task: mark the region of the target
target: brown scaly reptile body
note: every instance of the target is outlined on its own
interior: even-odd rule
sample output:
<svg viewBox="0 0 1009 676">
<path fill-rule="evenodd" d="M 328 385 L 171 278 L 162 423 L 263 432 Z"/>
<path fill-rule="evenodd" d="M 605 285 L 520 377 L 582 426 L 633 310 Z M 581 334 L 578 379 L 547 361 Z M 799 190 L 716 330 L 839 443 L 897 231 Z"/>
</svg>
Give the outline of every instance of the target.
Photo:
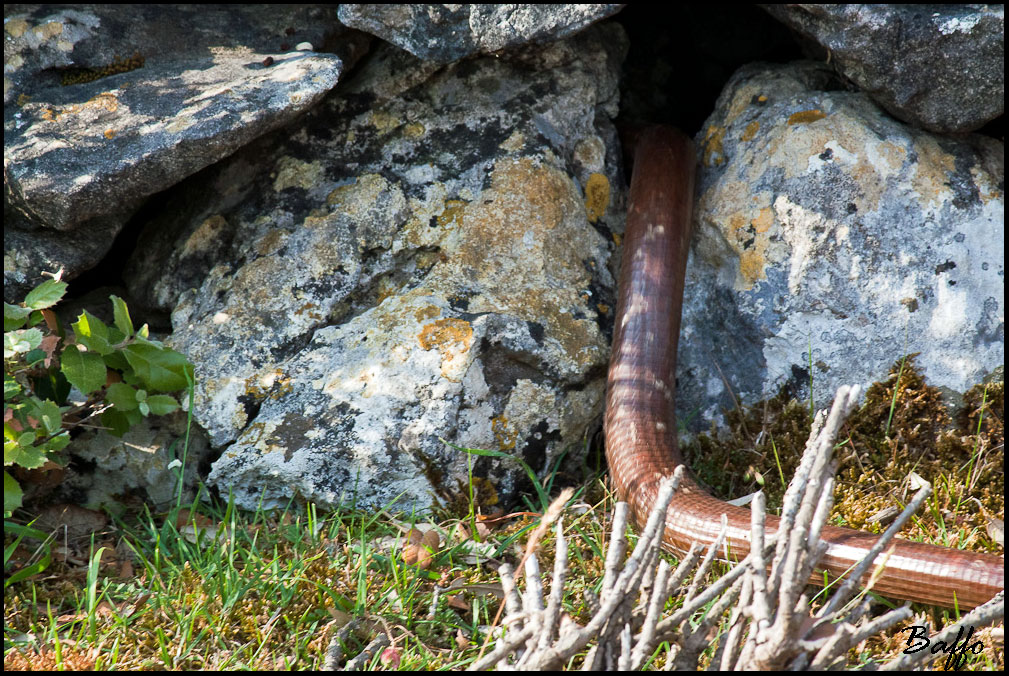
<svg viewBox="0 0 1009 676">
<path fill-rule="evenodd" d="M 608 384 L 605 426 L 607 457 L 618 496 L 629 503 L 636 521 L 643 525 L 655 500 L 660 479 L 683 463 L 677 444 L 674 401 L 676 358 L 692 210 L 695 155 L 690 139 L 669 127 L 651 127 L 638 137 L 631 186 Z M 955 599 L 962 609 L 980 605 L 1004 588 L 1004 559 L 897 539 L 881 576 L 872 588 L 884 596 L 952 607 Z M 694 479 L 686 477 L 668 510 L 663 543 L 674 552 L 685 552 L 693 541 L 707 546 L 719 533 L 721 514 L 727 515 L 730 552 L 741 560 L 749 552 L 750 510 L 728 504 L 707 494 Z M 877 535 L 835 527 L 823 527 L 822 539 L 830 545 L 820 564 L 835 578 L 861 559 L 877 539 Z M 777 530 L 778 518 L 767 516 L 768 535 Z"/>
</svg>

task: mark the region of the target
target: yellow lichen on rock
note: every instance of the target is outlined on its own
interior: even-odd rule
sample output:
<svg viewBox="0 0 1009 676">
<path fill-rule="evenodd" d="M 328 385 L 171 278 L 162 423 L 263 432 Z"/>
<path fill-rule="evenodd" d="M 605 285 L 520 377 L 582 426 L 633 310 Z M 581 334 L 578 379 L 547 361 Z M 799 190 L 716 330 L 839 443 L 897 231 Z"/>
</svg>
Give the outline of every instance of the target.
<svg viewBox="0 0 1009 676">
<path fill-rule="evenodd" d="M 284 156 L 277 161 L 274 173 L 274 190 L 278 192 L 291 187 L 298 187 L 308 190 L 319 184 L 324 176 L 324 169 L 321 162 L 305 162 L 289 156 Z"/>
<path fill-rule="evenodd" d="M 609 182 L 605 175 L 598 173 L 592 173 L 587 180 L 585 188 L 585 204 L 588 219 L 590 223 L 594 223 L 600 219 L 605 213 L 610 201 L 610 187 Z"/>
<path fill-rule="evenodd" d="M 724 164 L 725 159 L 723 144 L 724 135 L 726 131 L 724 127 L 717 127 L 712 125 L 707 129 L 703 142 L 703 159 L 705 166 L 715 166 Z"/>
<path fill-rule="evenodd" d="M 19 38 L 28 30 L 29 24 L 25 19 L 19 18 L 14 18 L 4 23 L 4 31 L 13 38 Z"/>
<path fill-rule="evenodd" d="M 186 240 L 181 249 L 181 256 L 186 257 L 210 251 L 228 227 L 228 221 L 218 213 L 205 219 Z"/>
<path fill-rule="evenodd" d="M 449 317 L 437 320 L 424 326 L 418 335 L 418 342 L 424 350 L 438 349 L 444 357 L 448 357 L 452 351 L 457 350 L 465 351 L 470 348 L 473 337 L 473 329 L 469 322 L 462 319 Z"/>
<path fill-rule="evenodd" d="M 510 423 L 507 417 L 502 415 L 496 417 L 491 420 L 491 425 L 499 450 L 505 451 L 515 449 L 518 433 Z"/>
<path fill-rule="evenodd" d="M 462 222 L 463 211 L 467 203 L 463 200 L 449 199 L 444 202 L 445 209 L 437 218 L 437 222 L 440 227 L 453 226 L 459 226 Z"/>
<path fill-rule="evenodd" d="M 761 124 L 757 121 L 753 121 L 748 124 L 744 130 L 743 134 L 741 136 L 741 140 L 745 142 L 751 141 L 755 137 L 757 132 L 758 132 Z"/>
<path fill-rule="evenodd" d="M 787 120 L 787 125 L 807 124 L 826 118 L 826 113 L 819 109 L 811 109 L 809 110 L 801 111 L 791 114 Z"/>
</svg>

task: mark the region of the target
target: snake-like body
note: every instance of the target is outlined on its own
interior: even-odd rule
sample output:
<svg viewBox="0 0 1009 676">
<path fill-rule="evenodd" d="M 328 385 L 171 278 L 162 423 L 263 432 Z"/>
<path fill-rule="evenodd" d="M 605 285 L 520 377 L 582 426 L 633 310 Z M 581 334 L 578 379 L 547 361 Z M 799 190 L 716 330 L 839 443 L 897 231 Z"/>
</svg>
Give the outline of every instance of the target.
<svg viewBox="0 0 1009 676">
<path fill-rule="evenodd" d="M 693 199 L 695 155 L 690 139 L 670 127 L 650 127 L 637 138 L 629 202 L 610 367 L 608 378 L 605 429 L 607 459 L 618 496 L 629 503 L 636 521 L 643 526 L 654 503 L 661 478 L 670 475 L 683 461 L 677 445 L 675 413 L 675 370 Z M 1004 560 L 998 556 L 968 552 L 896 539 L 884 570 L 872 589 L 884 596 L 946 606 L 972 607 L 982 604 L 1004 588 Z M 706 493 L 692 477 L 686 477 L 668 509 L 663 542 L 671 550 L 684 553 L 694 541 L 707 546 L 719 534 L 722 513 L 728 518 L 727 537 L 732 555 L 740 560 L 748 554 L 750 541 L 750 510 L 725 503 Z M 825 526 L 821 538 L 830 545 L 820 565 L 835 577 L 842 574 L 866 554 L 879 536 L 863 532 Z M 778 518 L 767 516 L 768 536 L 777 530 Z"/>
</svg>

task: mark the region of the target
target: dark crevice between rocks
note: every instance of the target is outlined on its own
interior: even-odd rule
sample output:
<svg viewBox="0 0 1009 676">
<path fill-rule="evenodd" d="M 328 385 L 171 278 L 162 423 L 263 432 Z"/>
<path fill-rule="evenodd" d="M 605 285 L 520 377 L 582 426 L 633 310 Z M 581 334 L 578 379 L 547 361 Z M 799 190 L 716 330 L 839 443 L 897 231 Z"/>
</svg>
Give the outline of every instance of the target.
<svg viewBox="0 0 1009 676">
<path fill-rule="evenodd" d="M 123 298 L 127 302 L 134 325 L 138 327 L 146 323 L 154 333 L 170 333 L 172 328 L 169 313 L 148 307 L 131 295 L 124 278 L 126 263 L 134 253 L 145 225 L 153 220 L 166 209 L 171 199 L 172 189 L 149 196 L 126 223 L 115 238 L 107 254 L 95 266 L 79 275 L 69 282 L 68 291 L 60 305 L 64 306 L 79 305 L 86 308 L 98 317 L 111 323 L 111 304 L 108 298 L 108 293 L 96 294 L 107 289 Z"/>
<path fill-rule="evenodd" d="M 628 33 L 630 48 L 624 64 L 618 125 L 638 125 L 652 123 L 671 124 L 694 136 L 714 109 L 714 105 L 726 82 L 739 67 L 757 61 L 784 63 L 803 58 L 803 51 L 791 30 L 754 5 L 734 5 L 730 8 L 714 4 L 680 4 L 668 20 L 657 21 L 652 5 L 629 5 L 614 18 Z"/>
</svg>

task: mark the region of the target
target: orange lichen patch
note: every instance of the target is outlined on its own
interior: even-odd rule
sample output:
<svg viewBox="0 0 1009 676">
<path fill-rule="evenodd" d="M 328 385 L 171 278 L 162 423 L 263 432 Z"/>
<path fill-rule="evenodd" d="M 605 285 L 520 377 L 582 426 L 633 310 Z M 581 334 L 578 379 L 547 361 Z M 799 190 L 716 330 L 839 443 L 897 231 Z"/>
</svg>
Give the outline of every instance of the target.
<svg viewBox="0 0 1009 676">
<path fill-rule="evenodd" d="M 762 94 L 758 96 L 757 101 L 761 103 L 767 102 L 768 98 L 767 96 Z"/>
<path fill-rule="evenodd" d="M 585 224 L 585 206 L 577 186 L 568 175 L 549 162 L 532 159 L 507 157 L 499 160 L 491 174 L 491 183 L 466 206 L 465 226 L 458 229 L 459 239 L 454 242 L 449 264 L 470 282 L 465 286 L 474 290 L 469 296 L 468 311 L 503 313 L 542 324 L 554 339 L 561 343 L 565 353 L 583 365 L 598 363 L 605 347 L 591 311 L 577 293 L 591 284 L 585 261 L 592 258 L 587 245 L 577 239 Z"/>
<path fill-rule="evenodd" d="M 515 448 L 518 435 L 518 431 L 511 426 L 508 419 L 504 415 L 493 418 L 491 421 L 492 429 L 500 450 L 511 450 Z"/>
<path fill-rule="evenodd" d="M 429 305 L 418 309 L 415 313 L 415 317 L 419 323 L 432 318 L 437 317 L 441 314 L 441 310 L 437 306 Z"/>
<path fill-rule="evenodd" d="M 321 321 L 325 319 L 325 315 L 321 310 L 323 309 L 316 304 L 311 302 L 307 302 L 295 311 L 294 314 L 298 316 L 307 315 L 312 321 Z"/>
<path fill-rule="evenodd" d="M 754 218 L 747 219 L 743 212 L 737 211 L 728 216 L 729 237 L 728 241 L 739 254 L 739 271 L 746 288 L 751 288 L 756 281 L 765 277 L 765 270 L 767 263 L 767 248 L 770 240 L 766 234 L 775 223 L 774 210 L 769 207 L 762 207 Z"/>
<path fill-rule="evenodd" d="M 116 56 L 110 65 L 92 68 L 80 67 L 71 67 L 62 71 L 61 85 L 66 86 L 90 82 L 105 77 L 135 70 L 143 67 L 146 59 L 136 52 L 132 57 L 125 59 Z"/>
<path fill-rule="evenodd" d="M 440 227 L 444 227 L 450 225 L 456 226 L 461 225 L 465 207 L 468 203 L 464 200 L 450 199 L 444 201 L 444 210 L 437 218 L 437 222 Z"/>
<path fill-rule="evenodd" d="M 439 349 L 442 353 L 446 357 L 452 349 L 457 346 L 463 350 L 468 350 L 472 342 L 473 330 L 469 322 L 461 319 L 449 317 L 437 320 L 424 326 L 418 336 L 418 340 L 423 350 Z"/>
<path fill-rule="evenodd" d="M 759 131 L 760 125 L 758 121 L 753 121 L 748 124 L 744 130 L 743 134 L 741 135 L 741 139 L 743 142 L 747 142 L 753 139 L 758 131 Z"/>
<path fill-rule="evenodd" d="M 762 252 L 757 250 L 749 250 L 741 253 L 739 258 L 740 272 L 749 288 L 757 281 L 764 277 L 764 272 L 766 260 Z"/>
<path fill-rule="evenodd" d="M 725 128 L 712 125 L 707 129 L 703 142 L 704 152 L 703 157 L 705 166 L 714 166 L 724 164 L 725 160 L 723 141 L 725 132 Z"/>
<path fill-rule="evenodd" d="M 109 112 L 117 112 L 119 103 L 117 96 L 111 92 L 103 92 L 90 99 L 82 104 L 73 104 L 63 107 L 54 107 L 48 108 L 43 111 L 41 116 L 44 121 L 57 121 L 64 116 L 68 115 L 77 114 L 89 109 L 103 109 Z"/>
<path fill-rule="evenodd" d="M 789 125 L 806 124 L 811 123 L 826 117 L 826 113 L 819 109 L 812 109 L 804 111 L 796 112 L 789 116 L 787 123 Z"/>
<path fill-rule="evenodd" d="M 592 173 L 587 180 L 585 187 L 585 206 L 589 222 L 594 223 L 603 216 L 609 204 L 610 198 L 610 187 L 609 182 L 605 175 L 598 173 Z"/>
<path fill-rule="evenodd" d="M 757 233 L 765 233 L 774 223 L 774 211 L 769 206 L 761 209 L 757 217 L 751 220 L 751 222 Z"/>
<path fill-rule="evenodd" d="M 109 128 L 103 134 L 106 139 L 110 139 L 110 140 L 115 137 L 116 133 L 117 132 L 113 129 Z"/>
<path fill-rule="evenodd" d="M 610 314 L 610 305 L 603 303 L 598 303 L 596 306 L 600 314 L 605 316 Z"/>
</svg>

